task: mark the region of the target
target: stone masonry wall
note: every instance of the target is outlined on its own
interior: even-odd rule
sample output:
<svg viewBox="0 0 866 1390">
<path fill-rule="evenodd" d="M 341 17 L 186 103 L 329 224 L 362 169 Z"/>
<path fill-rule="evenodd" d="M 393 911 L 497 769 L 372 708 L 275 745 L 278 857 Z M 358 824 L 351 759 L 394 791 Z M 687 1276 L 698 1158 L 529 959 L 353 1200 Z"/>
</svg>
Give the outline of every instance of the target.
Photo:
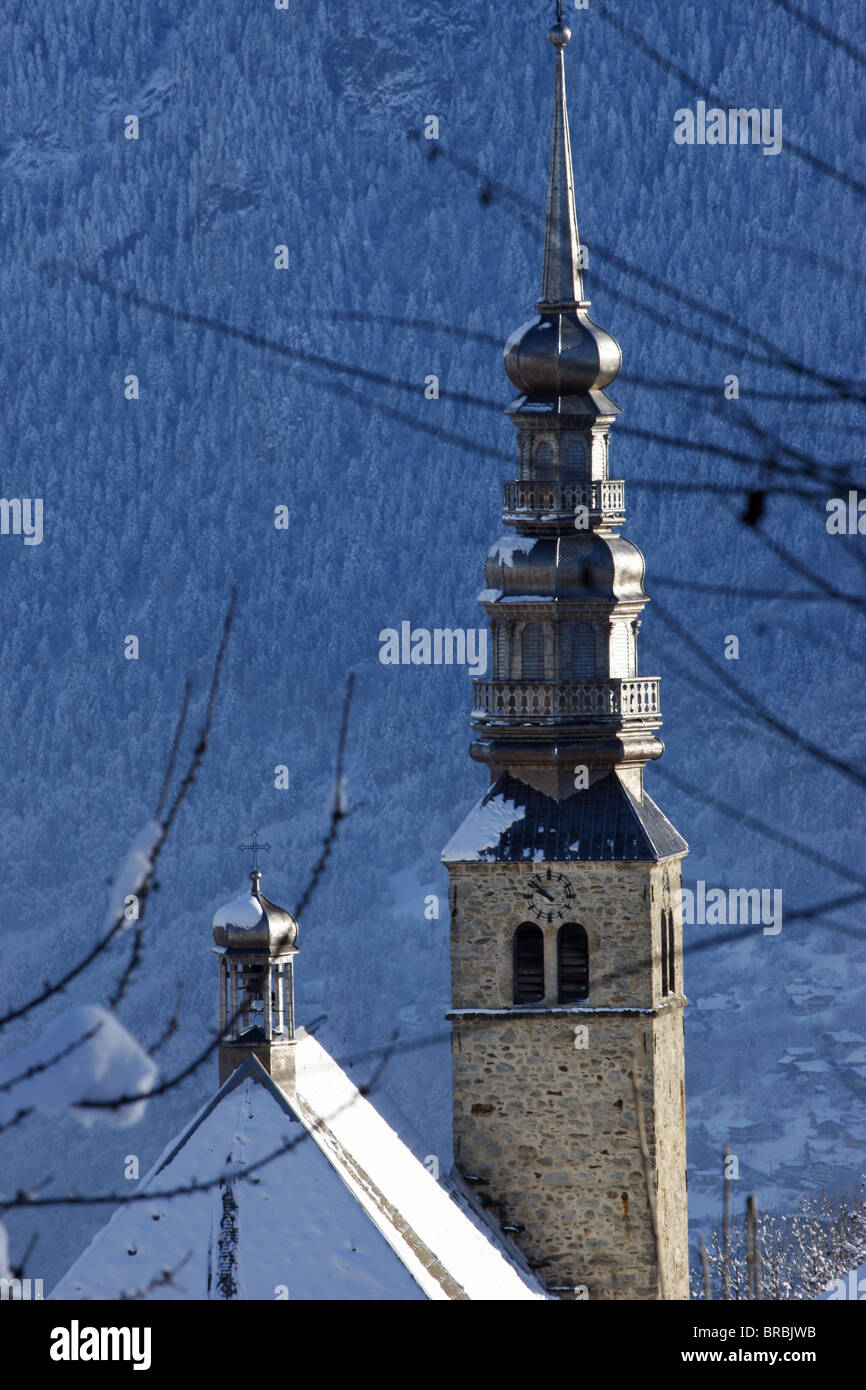
<svg viewBox="0 0 866 1390">
<path fill-rule="evenodd" d="M 676 860 L 663 865 L 634 861 L 588 863 L 450 863 L 450 879 L 452 1008 L 510 1007 L 512 1002 L 512 942 L 515 929 L 524 921 L 539 924 L 545 937 L 546 1003 L 556 1004 L 556 934 L 566 920 L 583 925 L 588 937 L 590 965 L 590 1002 L 593 1006 L 651 1007 L 662 1000 L 660 961 L 660 925 L 665 873 L 669 879 L 669 894 L 677 925 L 677 985 L 681 988 L 680 867 Z M 526 898 L 529 881 L 549 869 L 568 878 L 575 894 L 567 919 L 540 923 L 528 912 Z"/>
<path fill-rule="evenodd" d="M 524 1228 L 513 1236 L 550 1288 L 586 1287 L 590 1299 L 649 1299 L 658 1297 L 658 1262 L 639 1139 L 631 1068 L 636 1055 L 653 1186 L 659 1212 L 665 1297 L 688 1297 L 680 930 L 677 918 L 677 994 L 665 999 L 661 990 L 660 927 L 662 906 L 679 904 L 679 862 L 663 865 L 645 863 L 451 864 L 451 904 L 455 1160 L 500 1222 Z M 544 924 L 546 1000 L 537 1006 L 512 1006 L 512 939 L 515 928 L 526 920 L 526 880 L 549 868 L 567 876 L 576 894 L 568 917 L 587 930 L 590 953 L 590 997 L 584 1004 L 556 1005 L 556 932 L 562 923 Z"/>
</svg>

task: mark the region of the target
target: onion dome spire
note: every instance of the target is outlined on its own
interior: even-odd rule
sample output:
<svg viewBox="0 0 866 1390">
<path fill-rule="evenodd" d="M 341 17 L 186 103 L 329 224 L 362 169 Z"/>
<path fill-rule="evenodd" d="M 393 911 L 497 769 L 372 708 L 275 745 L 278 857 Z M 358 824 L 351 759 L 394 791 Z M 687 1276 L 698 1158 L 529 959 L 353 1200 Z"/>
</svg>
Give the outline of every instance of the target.
<svg viewBox="0 0 866 1390">
<path fill-rule="evenodd" d="M 255 868 L 250 874 L 251 890 L 221 907 L 213 917 L 213 935 L 217 946 L 237 950 L 266 952 L 269 956 L 277 956 L 297 948 L 298 936 L 298 924 L 291 913 L 271 902 L 260 890 L 261 872 Z"/>
<path fill-rule="evenodd" d="M 260 843 L 254 830 L 251 843 L 239 847 L 252 852 L 251 889 L 217 910 L 212 921 L 215 950 L 219 957 L 219 1024 L 220 1028 L 219 1069 L 221 1085 L 252 1052 L 283 1089 L 294 1086 L 294 958 L 298 950 L 298 923 L 291 913 L 273 903 L 262 893 L 258 854 L 271 846 Z"/>
<path fill-rule="evenodd" d="M 613 774 L 636 795 L 642 796 L 643 766 L 661 755 L 659 679 L 638 674 L 638 629 L 648 597 L 643 587 L 644 561 L 639 549 L 618 531 L 625 521 L 625 483 L 610 477 L 609 430 L 620 410 L 604 391 L 621 367 L 621 351 L 614 338 L 590 320 L 584 292 L 565 87 L 564 49 L 572 36 L 559 8 L 548 37 L 556 53 L 553 123 L 548 178 L 541 294 L 536 316 L 512 334 L 505 348 L 505 372 L 522 394 L 507 409 L 518 436 L 518 477 L 504 484 L 503 522 L 518 534 L 499 539 L 488 553 L 481 602 L 491 622 L 492 661 L 490 678 L 476 680 L 472 756 L 490 767 L 494 779 L 503 775 L 559 802 L 588 796 L 588 789 Z M 603 787 L 598 805 L 599 824 L 607 824 Z"/>
<path fill-rule="evenodd" d="M 534 402 L 571 397 L 570 410 L 581 407 L 591 414 L 617 414 L 617 408 L 602 391 L 617 376 L 621 363 L 621 351 L 615 338 L 589 320 L 581 273 L 581 253 L 575 204 L 573 167 L 567 109 L 563 50 L 571 38 L 571 29 L 561 21 L 561 13 L 547 36 L 556 50 L 555 100 L 548 179 L 541 297 L 536 306 L 540 316 L 514 332 L 505 348 L 505 367 L 510 380 Z"/>
<path fill-rule="evenodd" d="M 260 842 L 254 828 L 249 844 L 239 845 L 240 850 L 250 852 L 252 860 L 250 876 L 251 890 L 219 909 L 213 920 L 214 938 L 217 946 L 225 948 L 267 951 L 272 956 L 297 948 L 298 925 L 291 913 L 271 902 L 260 890 L 261 874 L 258 862 L 260 853 L 271 849 L 269 844 Z"/>
</svg>

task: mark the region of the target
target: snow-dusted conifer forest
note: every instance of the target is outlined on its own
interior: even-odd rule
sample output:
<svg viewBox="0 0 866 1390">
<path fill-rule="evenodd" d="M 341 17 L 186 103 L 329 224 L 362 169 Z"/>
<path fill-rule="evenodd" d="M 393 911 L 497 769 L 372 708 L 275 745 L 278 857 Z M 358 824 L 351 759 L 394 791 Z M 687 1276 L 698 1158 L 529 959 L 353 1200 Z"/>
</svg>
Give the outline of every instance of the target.
<svg viewBox="0 0 866 1390">
<path fill-rule="evenodd" d="M 0 534 L 0 724 L 2 738 L 0 1013 L 15 1009 L 92 948 L 119 902 L 115 879 L 133 847 L 146 848 L 187 677 L 194 685 L 188 729 L 199 727 L 232 585 L 239 599 L 205 759 L 164 848 L 142 935 L 142 958 L 117 1009 L 128 1065 L 121 1082 L 146 1093 L 153 1079 L 140 1053 L 164 1034 L 183 984 L 179 1026 L 157 1054 L 160 1076 L 173 1076 L 207 1045 L 218 1020 L 213 911 L 245 889 L 250 827 L 272 846 L 262 861 L 264 891 L 291 909 L 320 851 L 334 794 L 335 748 L 348 672 L 357 676 L 345 762 L 348 816 L 301 928 L 296 1011 L 358 1082 L 399 1030 L 375 1099 L 416 1152 L 450 1164 L 447 880 L 439 852 L 487 783 L 467 755 L 471 684 L 466 666 L 382 664 L 382 630 L 482 627 L 483 556 L 500 534 L 501 482 L 517 475 L 501 346 L 537 300 L 553 79 L 544 7 L 382 0 L 376 6 L 154 1 L 131 10 L 107 0 L 72 5 L 10 5 L 1 54 L 0 458 L 3 498 L 42 500 L 42 535 Z M 662 675 L 665 757 L 647 772 L 647 789 L 690 843 L 686 887 L 782 890 L 781 931 L 700 920 L 685 928 L 689 1209 L 697 1234 L 718 1220 L 722 1146 L 737 1154 L 736 1213 L 751 1192 L 763 1212 L 860 1179 L 866 1134 L 863 632 L 863 535 L 831 533 L 827 504 L 856 483 L 863 365 L 863 188 L 855 182 L 863 131 L 856 61 L 773 4 L 625 3 L 614 14 L 675 66 L 664 71 L 593 3 L 573 16 L 567 71 L 578 212 L 592 313 L 623 345 L 611 473 L 626 480 L 629 535 L 648 560 L 640 670 Z M 70 1052 L 62 1088 L 33 1073 L 32 1114 L 0 1134 L 0 1190 L 123 1194 L 131 1154 L 142 1174 L 217 1086 L 213 1059 L 126 1126 L 76 1123 L 76 1068 Z M 95 1027 L 131 948 L 127 931 L 69 989 L 7 1026 L 0 1040 L 7 1081 Z M 9 1211 L 10 1264 L 38 1234 L 27 1272 L 54 1283 L 108 1217 L 104 1206 Z M 783 148 L 675 143 L 675 113 L 699 100 L 687 76 L 735 106 L 783 110 Z M 857 34 L 858 6 L 803 0 L 839 33 Z"/>
</svg>

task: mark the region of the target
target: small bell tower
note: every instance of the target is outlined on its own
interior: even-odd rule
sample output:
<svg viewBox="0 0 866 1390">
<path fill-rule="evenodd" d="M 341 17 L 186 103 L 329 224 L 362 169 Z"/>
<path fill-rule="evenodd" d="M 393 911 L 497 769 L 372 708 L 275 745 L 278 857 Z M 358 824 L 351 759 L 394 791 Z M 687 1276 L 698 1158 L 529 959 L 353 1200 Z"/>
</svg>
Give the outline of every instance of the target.
<svg viewBox="0 0 866 1390">
<path fill-rule="evenodd" d="M 293 1089 L 295 1033 L 293 972 L 298 939 L 298 925 L 293 916 L 267 899 L 261 891 L 258 853 L 271 847 L 260 843 L 254 830 L 251 844 L 239 847 L 252 852 L 251 889 L 218 910 L 213 919 L 214 948 L 219 956 L 219 1017 L 220 1021 L 219 1074 L 220 1086 L 252 1052 L 281 1088 Z"/>
</svg>

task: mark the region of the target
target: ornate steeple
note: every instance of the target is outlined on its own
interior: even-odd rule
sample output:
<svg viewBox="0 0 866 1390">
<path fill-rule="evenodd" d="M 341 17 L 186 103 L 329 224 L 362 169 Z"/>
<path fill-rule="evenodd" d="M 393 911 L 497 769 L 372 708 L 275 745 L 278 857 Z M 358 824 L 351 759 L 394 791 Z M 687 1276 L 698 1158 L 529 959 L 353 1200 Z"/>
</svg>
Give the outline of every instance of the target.
<svg viewBox="0 0 866 1390">
<path fill-rule="evenodd" d="M 506 373 L 522 394 L 508 409 L 518 437 L 518 477 L 504 485 L 503 524 L 513 529 L 488 552 L 481 601 L 492 630 L 492 671 L 475 684 L 473 756 L 489 766 L 492 782 L 443 851 L 450 879 L 451 1002 L 455 1162 L 459 1172 L 484 1186 L 487 1209 L 561 1298 L 624 1299 L 689 1298 L 682 1008 L 681 862 L 689 847 L 643 788 L 643 767 L 661 754 L 658 678 L 638 675 L 637 637 L 645 595 L 643 555 L 618 532 L 624 521 L 624 484 L 609 477 L 609 431 L 619 410 L 605 392 L 621 365 L 618 343 L 589 319 L 582 281 L 566 104 L 563 51 L 570 35 L 560 15 L 549 36 L 556 51 L 556 83 L 541 292 L 536 316 L 513 335 L 505 350 Z"/>
<path fill-rule="evenodd" d="M 621 351 L 615 339 L 588 318 L 589 301 L 584 298 L 566 94 L 563 50 L 571 38 L 570 28 L 558 22 L 547 35 L 556 50 L 556 86 L 547 196 L 541 297 L 536 306 L 540 317 L 525 324 L 510 337 L 505 350 L 506 371 L 517 388 L 540 400 L 558 401 L 563 395 L 574 399 L 556 409 L 573 412 L 582 397 L 583 407 L 593 413 L 617 414 L 617 408 L 601 390 L 615 379 L 621 364 Z"/>
<path fill-rule="evenodd" d="M 505 347 L 505 372 L 523 394 L 507 409 L 518 433 L 519 477 L 504 487 L 503 522 L 518 534 L 495 543 L 487 557 L 485 589 L 479 597 L 491 620 L 493 659 L 491 678 L 475 682 L 473 756 L 489 765 L 494 779 L 504 772 L 559 800 L 615 770 L 636 794 L 642 793 L 642 766 L 664 750 L 654 731 L 660 726 L 658 678 L 638 677 L 637 634 L 647 597 L 642 586 L 644 563 L 639 549 L 616 532 L 624 520 L 624 483 L 609 478 L 609 430 L 619 409 L 605 392 L 622 364 L 616 339 L 590 320 L 583 288 L 566 98 L 563 51 L 572 33 L 559 21 L 547 35 L 556 51 L 556 84 L 546 209 L 542 288 L 536 316 L 513 334 Z"/>
<path fill-rule="evenodd" d="M 219 1068 L 220 1084 L 251 1054 L 255 1054 L 269 1073 L 284 1087 L 293 1085 L 295 1032 L 293 971 L 298 939 L 298 924 L 292 915 L 267 899 L 261 891 L 258 852 L 271 846 L 259 844 L 254 830 L 251 844 L 239 848 L 252 850 L 251 890 L 221 907 L 213 917 L 214 948 L 220 957 L 219 992 L 220 1028 Z"/>
</svg>

